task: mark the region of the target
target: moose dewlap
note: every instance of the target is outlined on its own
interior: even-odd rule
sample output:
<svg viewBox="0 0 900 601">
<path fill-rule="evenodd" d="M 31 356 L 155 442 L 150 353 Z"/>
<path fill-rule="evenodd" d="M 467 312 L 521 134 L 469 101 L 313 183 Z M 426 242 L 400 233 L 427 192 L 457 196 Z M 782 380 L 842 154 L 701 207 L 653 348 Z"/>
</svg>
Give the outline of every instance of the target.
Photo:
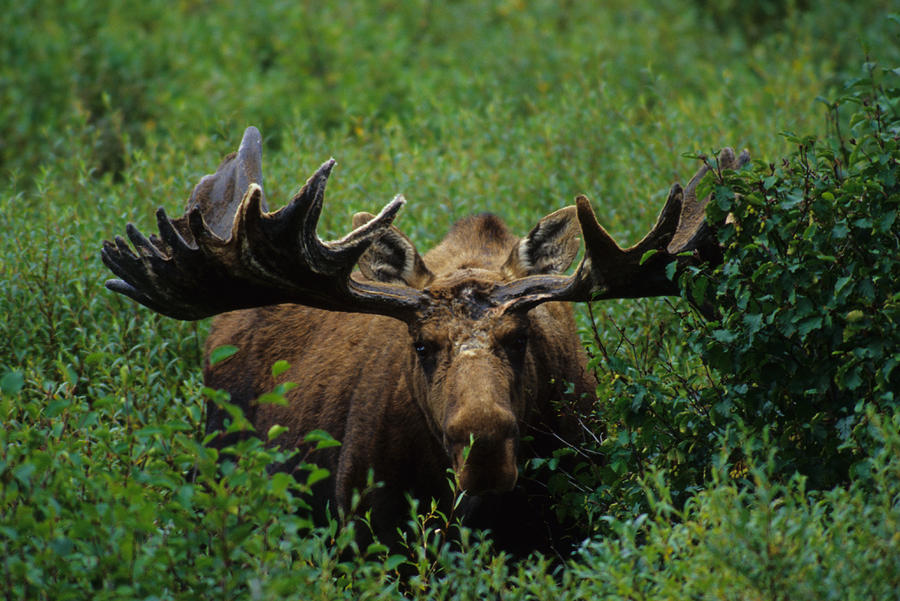
<svg viewBox="0 0 900 601">
<path fill-rule="evenodd" d="M 324 163 L 286 207 L 269 213 L 262 185 L 261 134 L 254 127 L 247 128 L 239 149 L 194 187 L 184 216 L 171 220 L 161 208 L 157 214 L 159 234 L 146 237 L 130 224 L 125 228 L 134 250 L 121 238 L 103 244 L 102 259 L 120 279 L 107 281 L 107 287 L 165 315 L 184 320 L 215 316 L 206 351 L 228 343 L 240 349 L 230 360 L 204 368 L 206 385 L 228 391 L 259 433 L 278 423 L 288 429 L 273 442 L 287 448 L 303 445 L 304 435 L 315 428 L 326 431 L 343 443 L 307 457 L 333 474 L 317 492 L 317 505 L 349 511 L 353 492 L 365 489 L 370 470 L 382 485 L 369 491 L 357 511 L 371 511 L 375 535 L 390 541 L 407 514 L 407 494 L 424 502 L 449 502 L 448 467 L 471 499 L 492 499 L 508 507 L 480 523 L 510 537 L 509 546 L 541 546 L 544 528 L 522 527 L 550 512 L 513 498 L 528 494 L 517 469 L 524 457 L 548 454 L 562 439 L 578 445 L 577 413 L 592 406 L 596 384 L 577 335 L 570 303 L 601 299 L 678 294 L 677 286 L 665 275 L 671 261 L 678 269 L 720 256 L 711 227 L 704 220 L 705 200 L 696 199 L 696 186 L 709 167 L 703 166 L 684 190 L 675 183 L 654 228 L 635 246 L 622 250 L 600 226 L 586 197 L 543 218 L 524 238 L 515 237 L 495 215 L 480 215 L 460 220 L 438 245 L 423 255 L 391 222 L 405 201 L 399 195 L 377 215 L 358 213 L 349 234 L 337 241 L 322 242 L 315 231 L 334 160 Z M 287 407 L 253 402 L 275 386 L 271 366 L 283 359 L 291 368 L 278 378 L 300 384 L 287 393 Z M 206 430 L 223 431 L 228 414 L 211 404 Z M 720 167 L 735 168 L 748 159 L 725 148 L 717 160 Z M 572 275 L 564 275 L 579 252 L 579 237 L 585 242 L 585 254 Z M 517 513 L 524 506 L 532 517 Z"/>
</svg>

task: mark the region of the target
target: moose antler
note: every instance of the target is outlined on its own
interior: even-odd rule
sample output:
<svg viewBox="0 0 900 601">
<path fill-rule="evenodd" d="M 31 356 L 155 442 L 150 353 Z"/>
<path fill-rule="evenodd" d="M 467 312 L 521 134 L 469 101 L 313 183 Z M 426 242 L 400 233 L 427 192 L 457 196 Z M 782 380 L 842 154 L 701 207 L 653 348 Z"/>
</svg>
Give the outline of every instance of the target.
<svg viewBox="0 0 900 601">
<path fill-rule="evenodd" d="M 400 195 L 386 205 L 378 216 L 336 241 L 324 242 L 317 237 L 316 228 L 322 207 L 326 182 L 336 161 L 330 159 L 319 168 L 287 206 L 272 213 L 267 212 L 262 186 L 261 137 L 256 127 L 246 129 L 238 152 L 228 156 L 213 175 L 204 176 L 192 192 L 185 215 L 173 220 L 160 208 L 157 213 L 159 236 L 144 237 L 130 222 L 125 231 L 136 252 L 120 237 L 104 242 L 101 259 L 120 278 L 107 281 L 106 288 L 123 294 L 160 313 L 180 319 L 193 320 L 228 311 L 281 303 L 296 303 L 329 310 L 376 313 L 403 317 L 419 304 L 420 292 L 404 287 L 358 281 L 349 276 L 361 254 L 388 228 L 405 200 Z"/>
<path fill-rule="evenodd" d="M 523 311 L 547 301 L 567 301 L 582 302 L 605 299 L 675 295 L 679 293 L 677 283 L 668 278 L 666 271 L 669 264 L 677 260 L 677 270 L 706 261 L 714 263 L 721 261 L 721 252 L 712 227 L 705 220 L 705 210 L 711 195 L 698 201 L 696 193 L 699 183 L 713 166 L 705 162 L 683 190 L 679 184 L 674 184 L 653 228 L 640 242 L 626 249 L 621 248 L 599 223 L 588 199 L 583 195 L 576 198 L 577 213 L 585 246 L 585 255 L 573 276 L 540 275 L 520 279 L 500 287 L 492 296 L 507 310 Z M 743 150 L 737 158 L 731 148 L 725 148 L 719 154 L 716 164 L 717 169 L 737 169 L 749 162 L 749 151 Z"/>
</svg>

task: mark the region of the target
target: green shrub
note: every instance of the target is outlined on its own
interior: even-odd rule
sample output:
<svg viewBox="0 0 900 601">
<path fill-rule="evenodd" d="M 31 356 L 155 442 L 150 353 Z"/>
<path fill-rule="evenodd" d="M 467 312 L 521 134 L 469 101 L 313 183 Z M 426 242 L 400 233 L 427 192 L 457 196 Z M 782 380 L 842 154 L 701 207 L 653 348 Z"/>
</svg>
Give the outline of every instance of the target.
<svg viewBox="0 0 900 601">
<path fill-rule="evenodd" d="M 710 402 L 715 413 L 726 420 L 735 419 L 755 433 L 768 427 L 774 446 L 780 450 L 783 474 L 804 473 L 813 487 L 828 487 L 847 480 L 851 467 L 873 450 L 865 434 L 867 406 L 884 412 L 898 407 L 900 379 L 900 297 L 896 284 L 900 279 L 900 83 L 897 72 L 866 63 L 863 76 L 855 80 L 829 108 L 830 135 L 824 139 L 786 135 L 797 147 L 796 153 L 776 164 L 757 163 L 754 171 L 725 178 L 725 184 L 716 187 L 712 219 L 722 219 L 730 211 L 735 222 L 722 228 L 721 239 L 727 250 L 724 264 L 711 280 L 700 277 L 693 288 L 723 308 L 721 318 L 705 326 L 694 339 L 706 361 L 723 378 Z"/>
<path fill-rule="evenodd" d="M 650 599 L 755 599 L 796 600 L 894 599 L 900 583 L 900 556 L 896 549 L 900 510 L 896 495 L 900 487 L 900 412 L 887 412 L 884 416 L 870 409 L 868 413 L 870 435 L 880 443 L 862 474 L 847 485 L 824 491 L 810 491 L 807 479 L 799 474 L 784 479 L 779 451 L 773 444 L 762 450 L 747 448 L 746 478 L 734 479 L 727 455 L 720 456 L 707 489 L 692 496 L 682 509 L 677 509 L 665 475 L 657 471 L 647 477 L 648 512 L 627 520 L 609 520 L 614 535 L 589 543 L 573 569 L 579 592 L 569 598 Z"/>
<path fill-rule="evenodd" d="M 862 76 L 851 80 L 836 102 L 826 103 L 829 131 L 822 139 L 784 134 L 797 150 L 775 164 L 757 160 L 741 173 L 711 173 L 700 189 L 715 194 L 708 210 L 711 220 L 730 221 L 719 230 L 726 257 L 717 269 L 692 270 L 683 280 L 695 301 L 719 308 L 711 321 L 668 301 L 644 301 L 623 318 L 601 304 L 592 309 L 593 362 L 601 384 L 594 430 L 606 426 L 606 437 L 597 448 L 606 463 L 584 462 L 569 477 L 568 504 L 586 507 L 595 518 L 610 512 L 618 516 L 635 515 L 647 506 L 641 482 L 651 468 L 665 468 L 674 499 L 681 504 L 708 480 L 712 463 L 723 445 L 734 450 L 732 472 L 739 477 L 745 469 L 738 441 L 767 432 L 767 444 L 778 450 L 777 473 L 784 478 L 803 473 L 811 488 L 821 489 L 847 482 L 853 469 L 862 469 L 878 445 L 868 439 L 867 411 L 890 412 L 897 408 L 900 381 L 900 294 L 895 283 L 900 280 L 900 144 L 900 84 L 897 70 L 885 70 L 867 62 Z M 645 312 L 670 312 L 676 319 L 629 330 L 622 323 Z M 603 483 L 585 496 L 584 473 Z"/>
</svg>

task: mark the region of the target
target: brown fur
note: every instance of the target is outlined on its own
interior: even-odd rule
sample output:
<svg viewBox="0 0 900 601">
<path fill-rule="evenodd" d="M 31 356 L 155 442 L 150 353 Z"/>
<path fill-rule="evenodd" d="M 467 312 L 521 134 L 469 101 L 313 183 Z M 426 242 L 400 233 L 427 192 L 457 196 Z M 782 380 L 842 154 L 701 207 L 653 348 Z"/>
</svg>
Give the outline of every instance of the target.
<svg viewBox="0 0 900 601">
<path fill-rule="evenodd" d="M 223 344 L 237 345 L 239 352 L 226 361 L 205 369 L 206 384 L 229 391 L 261 434 L 277 423 L 289 429 L 274 442 L 288 448 L 302 445 L 303 436 L 312 429 L 324 429 L 343 444 L 308 457 L 333 473 L 316 500 L 341 511 L 349 511 L 353 490 L 364 490 L 370 469 L 383 486 L 366 495 L 363 507 L 372 509 L 376 535 L 390 540 L 407 513 L 406 493 L 425 502 L 432 498 L 445 500 L 449 492 L 447 468 L 455 467 L 464 488 L 476 493 L 501 492 L 508 496 L 517 481 L 517 463 L 531 454 L 547 452 L 548 432 L 571 438 L 576 430 L 554 402 L 566 400 L 565 383 L 574 383 L 574 396 L 584 402 L 592 402 L 596 383 L 588 370 L 569 304 L 545 303 L 526 313 L 499 313 L 483 303 L 482 292 L 514 276 L 503 271 L 519 242 L 496 216 L 482 215 L 459 221 L 442 243 L 424 256 L 424 263 L 433 276 L 426 290 L 434 301 L 409 324 L 388 317 L 331 312 L 293 305 L 280 305 L 223 314 L 215 319 L 207 344 L 207 352 Z M 300 384 L 288 394 L 289 406 L 256 405 L 253 400 L 283 380 Z M 225 418 L 222 411 L 211 407 L 208 430 L 221 429 Z M 286 360 L 292 367 L 275 381 L 270 371 L 276 360 Z M 534 438 L 530 448 L 518 448 L 524 433 Z M 471 439 L 476 440 L 465 463 L 462 454 Z M 496 531 L 503 528 L 489 520 Z"/>
</svg>

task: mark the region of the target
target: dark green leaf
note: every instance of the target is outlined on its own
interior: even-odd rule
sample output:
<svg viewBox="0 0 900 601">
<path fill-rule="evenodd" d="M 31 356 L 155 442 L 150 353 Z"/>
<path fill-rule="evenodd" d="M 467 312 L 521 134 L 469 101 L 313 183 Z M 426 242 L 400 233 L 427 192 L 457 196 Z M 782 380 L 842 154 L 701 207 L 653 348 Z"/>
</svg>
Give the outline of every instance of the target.
<svg viewBox="0 0 900 601">
<path fill-rule="evenodd" d="M 210 353 L 208 359 L 210 367 L 211 366 L 215 365 L 231 357 L 238 352 L 239 349 L 235 346 L 231 345 L 224 345 L 215 348 Z"/>
<path fill-rule="evenodd" d="M 4 374 L 0 380 L 0 390 L 5 395 L 13 396 L 18 394 L 24 386 L 24 377 L 20 372 L 12 371 Z"/>
</svg>

